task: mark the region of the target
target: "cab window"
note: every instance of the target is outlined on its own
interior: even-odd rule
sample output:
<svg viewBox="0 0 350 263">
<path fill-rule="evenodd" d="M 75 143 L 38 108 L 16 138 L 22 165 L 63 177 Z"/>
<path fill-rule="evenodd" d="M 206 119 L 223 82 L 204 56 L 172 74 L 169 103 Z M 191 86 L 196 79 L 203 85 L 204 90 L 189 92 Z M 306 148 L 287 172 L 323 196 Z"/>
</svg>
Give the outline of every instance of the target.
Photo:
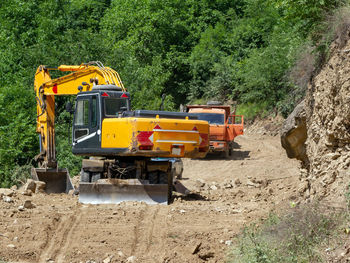
<svg viewBox="0 0 350 263">
<path fill-rule="evenodd" d="M 76 112 L 75 125 L 80 126 L 88 126 L 89 122 L 89 99 L 82 99 L 84 100 L 79 100 L 77 101 Z"/>
<path fill-rule="evenodd" d="M 92 128 L 96 127 L 97 123 L 97 98 L 96 96 L 92 96 L 91 105 L 91 126 Z"/>
<path fill-rule="evenodd" d="M 114 117 L 118 116 L 118 113 L 122 111 L 121 108 L 124 107 L 126 108 L 127 106 L 127 101 L 126 99 L 116 98 L 105 98 L 104 101 L 104 108 L 105 116 L 110 117 Z"/>
</svg>

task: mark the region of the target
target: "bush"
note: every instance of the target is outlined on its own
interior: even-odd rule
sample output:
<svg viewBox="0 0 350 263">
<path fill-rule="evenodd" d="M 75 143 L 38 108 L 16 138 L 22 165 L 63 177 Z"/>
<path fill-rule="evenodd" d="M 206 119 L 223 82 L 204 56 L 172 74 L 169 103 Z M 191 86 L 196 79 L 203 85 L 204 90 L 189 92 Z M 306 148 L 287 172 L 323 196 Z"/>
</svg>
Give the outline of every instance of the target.
<svg viewBox="0 0 350 263">
<path fill-rule="evenodd" d="M 262 102 L 260 103 L 249 103 L 239 104 L 236 109 L 236 115 L 244 115 L 245 122 L 246 121 L 252 121 L 256 118 L 259 117 L 263 118 L 268 116 L 270 114 L 271 110 L 267 110 L 268 108 L 268 103 L 266 102 Z"/>
<path fill-rule="evenodd" d="M 21 171 L 20 167 L 30 165 L 34 157 L 39 151 L 39 145 L 38 138 L 35 131 L 36 119 L 35 101 L 33 91 L 26 88 L 19 84 L 17 85 L 0 87 L 0 172 L 0 187 L 8 187 L 14 184 L 18 184 L 23 177 L 23 175 L 18 171 Z"/>
</svg>

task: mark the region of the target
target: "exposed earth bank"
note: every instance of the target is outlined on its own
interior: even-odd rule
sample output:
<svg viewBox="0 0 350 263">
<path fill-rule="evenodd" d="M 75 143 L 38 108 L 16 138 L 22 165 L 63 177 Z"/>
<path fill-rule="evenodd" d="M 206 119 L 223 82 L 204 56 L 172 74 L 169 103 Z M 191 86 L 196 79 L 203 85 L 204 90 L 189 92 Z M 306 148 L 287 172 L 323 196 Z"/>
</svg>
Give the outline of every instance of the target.
<svg viewBox="0 0 350 263">
<path fill-rule="evenodd" d="M 346 33 L 338 37 L 333 43 L 330 48 L 329 60 L 312 79 L 309 84 L 305 100 L 296 107 L 293 113 L 289 116 L 284 125 L 281 136 L 283 147 L 285 147 L 289 157 L 299 159 L 302 165 L 301 173 L 304 184 L 304 190 L 303 197 L 307 200 L 322 199 L 330 201 L 335 205 L 342 200 L 344 205 L 344 195 L 347 191 L 350 179 L 350 62 L 350 43 L 349 39 L 350 33 L 347 29 Z"/>
</svg>

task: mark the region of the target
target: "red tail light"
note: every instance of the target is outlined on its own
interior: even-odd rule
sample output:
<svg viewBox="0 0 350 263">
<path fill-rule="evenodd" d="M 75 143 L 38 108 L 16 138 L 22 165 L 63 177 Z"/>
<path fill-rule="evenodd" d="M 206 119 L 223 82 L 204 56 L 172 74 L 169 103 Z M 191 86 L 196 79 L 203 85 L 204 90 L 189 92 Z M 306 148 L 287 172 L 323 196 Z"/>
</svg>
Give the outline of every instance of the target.
<svg viewBox="0 0 350 263">
<path fill-rule="evenodd" d="M 103 92 L 101 96 L 104 97 L 109 97 L 109 95 L 105 92 Z"/>
<path fill-rule="evenodd" d="M 152 147 L 154 147 L 149 145 L 149 146 L 144 145 L 140 145 L 139 148 L 139 150 L 152 150 Z"/>
<path fill-rule="evenodd" d="M 128 98 L 128 97 L 124 92 L 121 96 L 121 98 Z"/>
<path fill-rule="evenodd" d="M 157 130 L 161 129 L 161 128 L 158 124 L 152 129 Z"/>
</svg>

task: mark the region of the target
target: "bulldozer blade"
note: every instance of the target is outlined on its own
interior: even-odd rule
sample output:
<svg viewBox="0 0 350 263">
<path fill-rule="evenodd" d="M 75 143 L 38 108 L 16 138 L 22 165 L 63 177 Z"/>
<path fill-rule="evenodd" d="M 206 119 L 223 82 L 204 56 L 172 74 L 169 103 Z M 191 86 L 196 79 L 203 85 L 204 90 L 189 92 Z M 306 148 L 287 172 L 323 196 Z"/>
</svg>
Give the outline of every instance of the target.
<svg viewBox="0 0 350 263">
<path fill-rule="evenodd" d="M 32 168 L 31 170 L 31 174 L 32 178 L 36 181 L 42 181 L 46 183 L 46 185 L 45 192 L 50 194 L 51 193 L 67 193 L 74 188 L 70 179 L 69 173 L 67 169 L 54 169 L 36 168 Z"/>
<path fill-rule="evenodd" d="M 79 189 L 79 202 L 87 204 L 117 204 L 126 201 L 137 201 L 144 202 L 148 204 L 168 204 L 168 184 L 148 184 L 148 181 L 144 181 L 136 179 L 130 179 L 126 180 L 118 179 L 101 179 L 96 182 L 92 183 L 80 182 Z"/>
</svg>

